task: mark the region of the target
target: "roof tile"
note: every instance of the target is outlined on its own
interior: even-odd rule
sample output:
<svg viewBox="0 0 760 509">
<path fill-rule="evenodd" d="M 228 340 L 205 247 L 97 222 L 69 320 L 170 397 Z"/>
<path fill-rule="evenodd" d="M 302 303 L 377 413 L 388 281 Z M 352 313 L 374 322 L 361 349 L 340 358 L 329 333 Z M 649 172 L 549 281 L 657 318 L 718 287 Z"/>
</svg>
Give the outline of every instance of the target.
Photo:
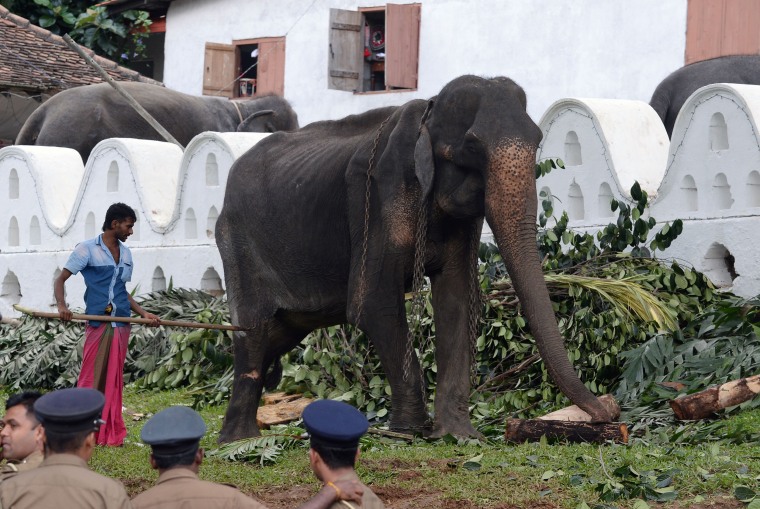
<svg viewBox="0 0 760 509">
<path fill-rule="evenodd" d="M 101 76 L 92 68 L 57 35 L 32 24 L 27 20 L 10 12 L 0 5 L 0 80 L 2 88 L 15 87 L 53 92 L 72 87 L 103 82 Z M 96 55 L 89 48 L 83 48 L 116 81 L 139 81 L 151 83 L 159 83 L 112 61 Z"/>
</svg>

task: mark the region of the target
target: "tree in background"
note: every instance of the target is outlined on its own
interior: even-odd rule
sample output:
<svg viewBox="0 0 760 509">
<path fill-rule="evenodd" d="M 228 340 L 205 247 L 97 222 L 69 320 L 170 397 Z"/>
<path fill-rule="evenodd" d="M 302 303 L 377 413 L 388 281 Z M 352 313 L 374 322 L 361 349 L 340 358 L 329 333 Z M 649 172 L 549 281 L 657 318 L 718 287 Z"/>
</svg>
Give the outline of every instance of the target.
<svg viewBox="0 0 760 509">
<path fill-rule="evenodd" d="M 90 48 L 98 54 L 122 64 L 127 64 L 133 58 L 144 55 L 145 49 L 144 40 L 151 22 L 147 11 L 130 10 L 111 15 L 104 6 L 92 5 L 91 0 L 0 0 L 0 4 L 15 14 L 28 19 L 32 23 L 59 35 L 69 34 L 76 42 Z"/>
</svg>

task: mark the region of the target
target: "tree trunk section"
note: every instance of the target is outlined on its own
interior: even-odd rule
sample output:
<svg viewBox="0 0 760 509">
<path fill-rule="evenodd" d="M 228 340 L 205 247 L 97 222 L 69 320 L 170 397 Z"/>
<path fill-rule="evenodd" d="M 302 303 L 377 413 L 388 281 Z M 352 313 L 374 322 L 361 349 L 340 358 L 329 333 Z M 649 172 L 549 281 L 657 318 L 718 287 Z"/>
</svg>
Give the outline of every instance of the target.
<svg viewBox="0 0 760 509">
<path fill-rule="evenodd" d="M 567 407 L 550 413 L 537 418 L 543 420 L 569 421 L 578 422 L 591 422 L 591 416 L 576 405 L 572 405 Z M 602 405 L 607 409 L 612 420 L 618 419 L 621 413 L 620 407 L 612 395 L 606 394 L 597 398 Z"/>
<path fill-rule="evenodd" d="M 529 419 L 508 419 L 504 438 L 509 442 L 517 443 L 538 441 L 544 436 L 551 441 L 565 441 L 577 443 L 603 443 L 609 441 L 628 443 L 628 432 L 627 425 L 623 423 L 605 423 L 573 422 L 553 420 Z"/>
<path fill-rule="evenodd" d="M 754 398 L 760 391 L 760 374 L 736 380 L 717 386 L 711 387 L 703 391 L 670 401 L 670 405 L 679 420 L 698 420 L 708 417 L 718 411 L 736 405 Z"/>
</svg>

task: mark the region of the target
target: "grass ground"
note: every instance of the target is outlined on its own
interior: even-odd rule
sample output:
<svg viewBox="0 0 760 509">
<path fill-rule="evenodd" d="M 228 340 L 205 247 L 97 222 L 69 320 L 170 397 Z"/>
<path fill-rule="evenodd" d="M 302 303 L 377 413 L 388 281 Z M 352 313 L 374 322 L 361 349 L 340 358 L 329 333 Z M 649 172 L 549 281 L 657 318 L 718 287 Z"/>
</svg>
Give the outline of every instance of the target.
<svg viewBox="0 0 760 509">
<path fill-rule="evenodd" d="M 597 487 L 613 488 L 612 479 L 627 486 L 629 491 L 647 488 L 656 489 L 656 480 L 647 485 L 649 472 L 668 485 L 660 491 L 674 490 L 675 501 L 666 503 L 665 507 L 743 507 L 734 495 L 734 489 L 741 485 L 757 491 L 760 474 L 760 444 L 731 445 L 720 443 L 694 445 L 650 446 L 640 439 L 627 446 L 525 444 L 516 446 L 498 442 L 485 445 L 433 443 L 421 441 L 412 444 L 375 439 L 363 452 L 358 470 L 363 480 L 392 508 L 480 508 L 499 509 L 516 507 L 549 508 L 605 507 L 645 509 L 643 493 L 621 500 L 601 501 Z M 206 458 L 200 477 L 217 482 L 232 483 L 273 509 L 295 507 L 318 490 L 318 484 L 310 472 L 305 447 L 286 450 L 274 465 L 238 463 L 216 458 Z M 119 448 L 98 448 L 90 464 L 97 472 L 122 480 L 131 496 L 151 486 L 157 477 L 148 465 L 148 449 L 139 442 L 139 432 L 147 416 L 173 404 L 190 404 L 191 398 L 181 390 L 169 392 L 138 392 L 129 387 L 125 391 L 125 405 L 131 413 L 146 415 L 141 420 L 134 420 L 125 414 L 129 433 L 124 446 Z M 215 448 L 225 407 L 209 407 L 201 412 L 210 429 L 202 443 L 207 450 Z M 760 410 L 751 410 L 729 418 L 729 428 L 760 429 Z M 649 507 L 657 506 L 649 500 Z"/>
</svg>

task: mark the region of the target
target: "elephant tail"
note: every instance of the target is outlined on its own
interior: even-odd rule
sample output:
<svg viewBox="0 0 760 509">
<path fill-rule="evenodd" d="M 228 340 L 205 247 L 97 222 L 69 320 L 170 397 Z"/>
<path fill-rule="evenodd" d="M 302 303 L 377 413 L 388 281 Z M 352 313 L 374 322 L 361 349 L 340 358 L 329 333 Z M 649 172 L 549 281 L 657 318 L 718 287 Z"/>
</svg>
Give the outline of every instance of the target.
<svg viewBox="0 0 760 509">
<path fill-rule="evenodd" d="M 277 388 L 282 377 L 283 370 L 281 362 L 279 356 L 273 363 L 271 367 L 267 372 L 264 378 L 264 386 L 266 390 L 271 391 Z"/>
</svg>

